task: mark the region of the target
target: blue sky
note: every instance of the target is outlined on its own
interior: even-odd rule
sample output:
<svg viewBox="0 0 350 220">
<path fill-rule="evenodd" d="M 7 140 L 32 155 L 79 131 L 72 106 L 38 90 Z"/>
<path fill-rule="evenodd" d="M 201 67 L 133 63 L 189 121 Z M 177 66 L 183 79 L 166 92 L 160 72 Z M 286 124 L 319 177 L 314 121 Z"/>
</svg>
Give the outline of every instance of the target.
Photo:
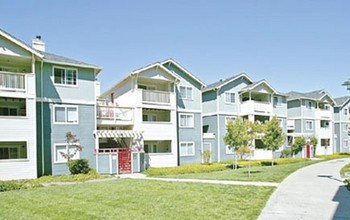
<svg viewBox="0 0 350 220">
<path fill-rule="evenodd" d="M 329 0 L 264 0 L 218 1 L 184 0 L 161 1 L 155 0 L 140 1 L 130 0 L 101 1 L 79 0 L 70 1 L 29 0 L 25 1 L 13 0 L 2 0 L 0 18 L 1 28 L 28 43 L 37 35 L 41 35 L 46 44 L 46 51 L 101 66 L 103 70 L 99 78 L 102 90 L 105 91 L 133 70 L 171 57 L 207 84 L 226 78 L 244 71 L 254 80 L 266 79 L 273 87 L 282 92 L 294 90 L 303 92 L 326 88 L 334 98 L 350 94 L 341 84 L 350 77 L 350 1 Z"/>
</svg>

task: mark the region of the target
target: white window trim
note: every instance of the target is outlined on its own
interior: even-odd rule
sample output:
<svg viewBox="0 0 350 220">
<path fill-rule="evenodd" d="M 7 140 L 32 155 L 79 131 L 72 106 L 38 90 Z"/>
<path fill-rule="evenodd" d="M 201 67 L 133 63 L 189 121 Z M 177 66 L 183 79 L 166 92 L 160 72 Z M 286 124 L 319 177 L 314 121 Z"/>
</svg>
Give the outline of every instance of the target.
<svg viewBox="0 0 350 220">
<path fill-rule="evenodd" d="M 236 102 L 236 93 L 232 92 L 225 92 L 224 95 L 224 100 L 225 104 L 235 104 Z M 232 94 L 234 95 L 234 99 L 233 102 L 228 102 L 226 98 L 227 95 L 231 95 Z"/>
<path fill-rule="evenodd" d="M 235 154 L 234 152 L 234 148 L 233 146 L 230 150 L 228 145 L 227 144 L 225 148 L 225 153 L 229 155 L 231 155 Z"/>
<path fill-rule="evenodd" d="M 180 156 L 195 156 L 195 142 L 180 142 Z M 188 153 L 187 151 L 185 155 L 182 151 L 181 153 L 181 144 L 186 144 L 188 149 L 188 144 L 192 144 L 193 146 L 193 154 L 188 154 Z"/>
<path fill-rule="evenodd" d="M 194 128 L 194 114 L 182 113 L 180 113 L 179 116 L 179 127 L 182 128 Z M 192 116 L 192 126 L 182 126 L 181 123 L 181 116 L 184 116 L 182 115 L 188 116 Z"/>
<path fill-rule="evenodd" d="M 186 100 L 194 100 L 193 94 L 193 90 L 194 90 L 192 86 L 190 86 L 180 85 L 179 88 L 179 92 L 181 99 Z M 186 97 L 182 97 L 181 94 L 181 87 L 185 88 L 186 90 Z M 188 98 L 187 89 L 187 88 L 191 88 L 191 98 Z"/>
<path fill-rule="evenodd" d="M 348 124 L 343 124 L 343 132 L 348 132 Z"/>
<path fill-rule="evenodd" d="M 343 148 L 349 148 L 349 140 L 347 139 L 343 139 Z M 345 145 L 345 143 L 346 143 L 346 144 Z"/>
<path fill-rule="evenodd" d="M 53 124 L 62 124 L 66 125 L 68 124 L 70 125 L 79 124 L 79 106 L 75 105 L 53 105 Z M 66 122 L 56 122 L 56 116 L 55 111 L 56 107 L 64 107 L 65 109 L 65 114 L 67 114 L 67 108 L 76 108 L 77 110 L 77 121 L 72 123 Z"/>
<path fill-rule="evenodd" d="M 310 120 L 306 120 L 305 123 L 305 130 L 311 131 L 312 129 L 313 131 L 314 126 L 313 123 L 314 122 Z M 307 122 L 311 122 L 311 128 L 308 128 L 307 124 L 309 123 Z"/>
<path fill-rule="evenodd" d="M 8 162 L 12 163 L 10 162 L 17 162 L 26 161 L 24 162 L 30 161 L 30 153 L 29 140 L 11 140 L 13 139 L 9 140 L 5 139 L 6 140 L 1 140 L 1 142 L 25 142 L 27 147 L 27 156 L 26 158 L 14 159 L 4 159 L 0 160 L 0 163 L 4 162 L 8 163 Z"/>
<path fill-rule="evenodd" d="M 62 164 L 67 163 L 67 162 L 66 158 L 65 161 L 58 161 L 56 160 L 57 156 L 57 149 L 56 151 L 57 146 L 66 146 L 66 151 L 67 153 L 67 149 L 69 145 L 66 143 L 58 143 L 54 144 L 54 159 L 53 157 L 54 164 Z M 71 159 L 80 159 L 80 151 L 77 151 L 77 152 L 74 158 Z M 78 144 L 80 143 L 75 143 Z"/>
<path fill-rule="evenodd" d="M 79 76 L 78 70 L 77 68 L 73 68 L 60 66 L 53 66 L 52 69 L 52 80 L 55 86 L 70 87 L 78 87 L 79 81 L 78 74 Z M 65 84 L 55 83 L 55 74 L 54 72 L 55 68 L 67 70 L 75 70 L 76 72 L 76 83 L 75 85 Z"/>
</svg>

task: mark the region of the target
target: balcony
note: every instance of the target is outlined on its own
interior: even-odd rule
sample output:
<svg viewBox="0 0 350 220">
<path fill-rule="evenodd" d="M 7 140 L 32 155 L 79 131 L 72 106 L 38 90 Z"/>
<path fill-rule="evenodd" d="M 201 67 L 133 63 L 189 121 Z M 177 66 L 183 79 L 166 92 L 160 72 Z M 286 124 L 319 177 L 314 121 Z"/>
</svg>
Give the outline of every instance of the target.
<svg viewBox="0 0 350 220">
<path fill-rule="evenodd" d="M 271 103 L 267 102 L 263 102 L 251 100 L 246 101 L 242 102 L 241 107 L 241 111 L 242 115 L 253 114 L 271 114 L 273 110 Z"/>
<path fill-rule="evenodd" d="M 0 72 L 0 90 L 8 91 L 21 92 L 25 92 L 26 87 L 25 83 L 26 85 L 25 75 L 21 74 L 12 73 L 8 72 Z"/>
<path fill-rule="evenodd" d="M 97 123 L 101 125 L 129 125 L 133 124 L 133 108 L 120 107 L 108 106 L 97 106 L 96 112 L 97 116 Z"/>
<path fill-rule="evenodd" d="M 160 91 L 142 90 L 142 102 L 146 104 L 157 104 L 166 105 L 170 105 L 170 92 Z"/>
</svg>

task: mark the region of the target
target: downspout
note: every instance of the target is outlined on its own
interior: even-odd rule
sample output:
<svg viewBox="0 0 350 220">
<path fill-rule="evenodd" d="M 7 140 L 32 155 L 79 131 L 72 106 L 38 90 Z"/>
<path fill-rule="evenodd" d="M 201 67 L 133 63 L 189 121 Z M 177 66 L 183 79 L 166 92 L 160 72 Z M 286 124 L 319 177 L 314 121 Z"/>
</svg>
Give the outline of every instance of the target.
<svg viewBox="0 0 350 220">
<path fill-rule="evenodd" d="M 219 103 L 220 105 L 219 98 L 219 92 L 220 88 L 217 88 L 216 92 L 217 97 L 216 102 L 217 100 L 217 138 L 218 154 L 218 162 L 222 161 L 221 160 L 220 149 L 221 148 L 220 143 L 220 124 L 219 115 L 220 117 L 219 110 Z"/>
<path fill-rule="evenodd" d="M 41 108 L 41 152 L 42 156 L 41 160 L 42 166 L 42 175 L 44 175 L 45 171 L 45 169 L 44 164 L 45 166 L 44 159 L 44 124 L 43 119 L 44 121 L 43 108 L 44 110 L 43 105 L 43 86 L 43 60 L 41 60 L 41 65 L 40 86 L 41 86 L 40 88 Z"/>
</svg>

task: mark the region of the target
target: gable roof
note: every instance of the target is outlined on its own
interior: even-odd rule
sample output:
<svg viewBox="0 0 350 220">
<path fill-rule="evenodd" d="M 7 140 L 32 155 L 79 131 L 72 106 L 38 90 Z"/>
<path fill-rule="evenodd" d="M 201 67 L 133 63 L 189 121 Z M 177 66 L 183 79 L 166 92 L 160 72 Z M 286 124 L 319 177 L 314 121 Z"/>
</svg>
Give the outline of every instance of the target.
<svg viewBox="0 0 350 220">
<path fill-rule="evenodd" d="M 108 95 L 108 93 L 117 87 L 117 86 L 131 77 L 138 74 L 143 71 L 156 67 L 160 68 L 165 71 L 169 74 L 174 77 L 176 81 L 180 80 L 179 77 L 169 70 L 163 66 L 160 62 L 156 62 L 156 63 L 151 64 L 140 68 L 133 71 L 119 81 L 110 88 L 101 94 L 100 97 L 104 97 L 104 96 Z"/>
<path fill-rule="evenodd" d="M 245 78 L 252 83 L 254 82 L 248 77 L 249 76 L 245 73 L 241 73 L 236 75 L 235 75 L 224 80 L 221 80 L 216 82 L 209 85 L 201 91 L 204 92 L 206 92 L 212 90 L 219 89 L 225 85 L 231 83 L 231 82 L 236 80 L 240 78 Z"/>
<path fill-rule="evenodd" d="M 337 105 L 337 106 L 342 107 L 347 103 L 350 101 L 350 96 L 342 96 L 344 97 L 339 97 L 334 99 Z"/>
<path fill-rule="evenodd" d="M 86 63 L 81 61 L 78 61 L 73 59 L 58 55 L 50 53 L 39 51 L 38 52 L 43 55 L 43 58 L 44 62 L 52 63 L 56 64 L 71 65 L 80 67 L 91 68 L 95 69 L 97 72 L 98 74 L 102 69 L 102 68 L 95 65 Z"/>
<path fill-rule="evenodd" d="M 80 67 L 91 68 L 95 69 L 95 70 L 97 74 L 103 69 L 97 66 L 80 61 L 79 61 L 69 58 L 62 56 L 40 51 L 33 48 L 24 42 L 18 39 L 12 35 L 1 29 L 0 30 L 0 35 L 4 37 L 14 43 L 26 50 L 35 55 L 44 61 L 44 62 L 53 63 L 64 65 L 71 65 Z"/>
<path fill-rule="evenodd" d="M 161 62 L 162 66 L 163 65 L 167 63 L 171 63 L 177 67 L 189 76 L 196 81 L 203 87 L 207 86 L 206 85 L 206 84 L 194 75 L 187 70 L 173 59 L 171 58 L 168 59 Z"/>
<path fill-rule="evenodd" d="M 2 36 L 8 40 L 16 44 L 26 50 L 40 58 L 44 58 L 42 57 L 44 56 L 30 46 L 25 43 L 22 41 L 18 39 L 12 35 L 8 33 L 0 28 L 0 35 Z"/>
<path fill-rule="evenodd" d="M 334 104 L 336 104 L 335 100 L 324 90 L 323 89 L 321 90 L 317 90 L 305 93 L 304 93 L 293 91 L 287 93 L 288 98 L 286 99 L 289 101 L 299 99 L 307 99 L 311 100 L 318 101 L 325 97 L 326 96 L 328 96 Z"/>
<path fill-rule="evenodd" d="M 271 89 L 274 93 L 282 96 L 287 96 L 284 94 L 280 93 L 276 90 L 264 79 L 259 81 L 246 86 L 247 87 L 242 88 L 240 92 L 241 93 L 252 90 L 258 86 L 262 84 L 264 84 Z"/>
</svg>

